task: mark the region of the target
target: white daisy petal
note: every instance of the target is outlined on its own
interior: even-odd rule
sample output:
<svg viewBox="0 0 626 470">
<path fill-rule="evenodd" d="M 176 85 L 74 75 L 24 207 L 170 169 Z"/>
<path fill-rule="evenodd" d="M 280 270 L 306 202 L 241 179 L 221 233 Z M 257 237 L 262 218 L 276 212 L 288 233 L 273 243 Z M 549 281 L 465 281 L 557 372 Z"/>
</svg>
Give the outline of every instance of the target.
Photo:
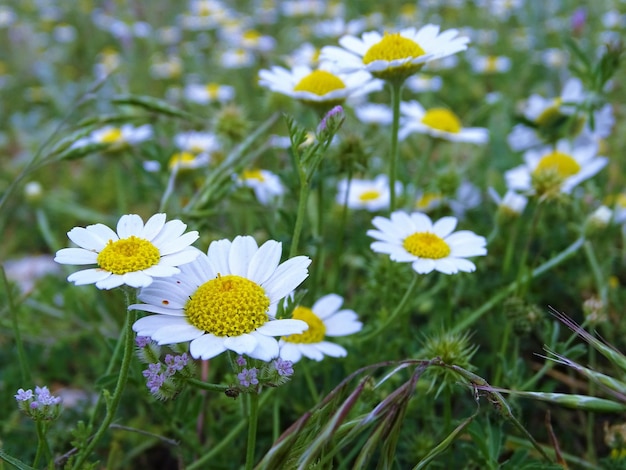
<svg viewBox="0 0 626 470">
<path fill-rule="evenodd" d="M 306 357 L 313 360 L 320 361 L 323 359 L 324 355 L 315 345 L 311 344 L 300 344 L 299 347 L 301 353 Z"/>
<path fill-rule="evenodd" d="M 114 274 L 112 274 L 106 278 L 95 283 L 96 287 L 100 289 L 108 290 L 113 288 L 118 287 L 124 284 L 123 276 Z"/>
<path fill-rule="evenodd" d="M 115 241 L 119 240 L 118 234 L 109 227 L 103 224 L 87 225 L 86 229 L 96 236 L 99 237 L 102 242 L 102 248 L 110 241 Z"/>
<path fill-rule="evenodd" d="M 284 360 L 292 361 L 290 362 L 295 363 L 301 359 L 302 355 L 298 347 L 298 344 L 281 341 L 279 356 Z"/>
<path fill-rule="evenodd" d="M 331 337 L 350 335 L 359 332 L 362 328 L 363 324 L 359 321 L 356 313 L 350 310 L 343 310 L 326 319 L 324 322 L 326 327 L 326 335 Z"/>
<path fill-rule="evenodd" d="M 312 311 L 322 320 L 333 315 L 337 313 L 341 307 L 343 303 L 343 298 L 336 294 L 329 294 L 322 297 L 315 302 L 311 308 Z"/>
<path fill-rule="evenodd" d="M 107 241 L 102 240 L 94 231 L 79 227 L 75 227 L 67 233 L 69 239 L 82 248 L 91 251 L 97 252 L 103 249 Z"/>
<path fill-rule="evenodd" d="M 129 214 L 121 217 L 118 222 L 116 230 L 120 238 L 127 238 L 133 235 L 137 236 L 142 232 L 144 227 L 143 222 L 140 216 L 136 214 Z"/>
<path fill-rule="evenodd" d="M 76 285 L 82 285 L 93 284 L 99 281 L 101 281 L 111 276 L 110 272 L 103 270 L 99 268 L 94 268 L 78 271 L 68 276 L 67 280 L 74 283 Z"/>
<path fill-rule="evenodd" d="M 252 332 L 251 335 L 253 335 L 257 341 L 257 345 L 255 349 L 248 354 L 252 358 L 258 359 L 263 361 L 268 362 L 277 357 L 279 353 L 278 341 L 272 337 L 267 336 L 260 334 L 256 332 Z"/>
<path fill-rule="evenodd" d="M 256 329 L 257 333 L 267 336 L 279 336 L 295 334 L 300 334 L 308 329 L 308 325 L 304 322 L 300 320 L 288 319 L 280 319 L 267 322 Z"/>
<path fill-rule="evenodd" d="M 266 282 L 279 265 L 282 249 L 282 245 L 278 242 L 272 240 L 268 240 L 258 249 L 250 261 L 248 269 L 247 277 L 258 284 L 261 285 Z"/>
<path fill-rule="evenodd" d="M 230 240 L 224 239 L 223 240 L 213 241 L 209 246 L 207 256 L 212 268 L 217 274 L 224 275 L 230 274 L 230 270 L 228 262 L 229 252 L 232 244 Z"/>
<path fill-rule="evenodd" d="M 182 246 L 188 246 L 195 242 L 199 237 L 198 231 L 192 231 L 186 233 L 181 236 L 166 243 L 161 244 L 159 247 L 159 251 L 162 256 L 169 255 L 173 253 L 179 252 Z"/>
<path fill-rule="evenodd" d="M 174 317 L 174 318 L 183 320 L 178 323 L 172 323 L 158 329 L 149 336 L 160 345 L 168 344 L 172 344 L 194 340 L 204 335 L 203 331 L 190 324 L 184 319 L 180 317 Z"/>
<path fill-rule="evenodd" d="M 431 259 L 426 259 L 420 258 L 412 263 L 412 268 L 419 274 L 427 274 L 431 272 L 435 269 L 435 261 Z"/>
<path fill-rule="evenodd" d="M 333 357 L 344 357 L 348 355 L 346 349 L 339 345 L 327 341 L 323 341 L 315 344 L 315 347 L 325 355 Z"/>
<path fill-rule="evenodd" d="M 269 298 L 271 303 L 273 303 L 283 298 L 292 291 L 308 277 L 308 271 L 307 269 L 311 262 L 309 258 L 305 256 L 297 256 L 286 261 L 277 267 L 275 271 L 263 285 Z"/>
<path fill-rule="evenodd" d="M 88 264 L 93 264 L 97 263 L 98 254 L 81 248 L 65 248 L 57 251 L 54 261 L 61 264 L 83 265 Z"/>
<path fill-rule="evenodd" d="M 244 354 L 248 355 L 256 348 L 258 344 L 257 337 L 251 334 L 241 334 L 241 335 L 232 337 L 228 337 L 224 338 L 224 346 L 228 349 L 233 351 L 239 354 Z"/>
<path fill-rule="evenodd" d="M 159 315 L 150 315 L 139 319 L 133 324 L 132 329 L 140 336 L 146 336 L 151 337 L 158 329 L 183 325 L 189 323 L 184 318 Z"/>
<path fill-rule="evenodd" d="M 140 271 L 126 273 L 121 276 L 124 284 L 133 287 L 137 288 L 149 286 L 153 281 L 152 277 Z"/>
<path fill-rule="evenodd" d="M 210 334 L 205 334 L 191 341 L 190 346 L 190 353 L 193 358 L 205 360 L 210 359 L 226 351 L 223 339 Z"/>
<path fill-rule="evenodd" d="M 253 237 L 247 236 L 238 236 L 233 240 L 229 255 L 228 261 L 231 274 L 246 277 L 248 273 L 248 267 L 252 258 L 259 248 Z"/>
<path fill-rule="evenodd" d="M 166 214 L 160 213 L 152 216 L 146 223 L 140 235 L 142 239 L 143 238 L 147 240 L 152 241 L 155 236 L 160 232 L 164 225 L 166 221 Z"/>
</svg>

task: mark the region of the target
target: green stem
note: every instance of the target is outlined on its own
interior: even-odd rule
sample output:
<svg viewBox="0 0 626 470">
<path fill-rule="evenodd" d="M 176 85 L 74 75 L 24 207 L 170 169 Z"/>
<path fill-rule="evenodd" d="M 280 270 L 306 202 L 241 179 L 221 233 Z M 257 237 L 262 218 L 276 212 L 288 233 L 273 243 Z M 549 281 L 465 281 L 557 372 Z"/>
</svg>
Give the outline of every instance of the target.
<svg viewBox="0 0 626 470">
<path fill-rule="evenodd" d="M 415 275 L 404 296 L 393 311 L 385 321 L 385 322 L 376 329 L 372 331 L 366 335 L 360 336 L 357 340 L 361 342 L 366 341 L 378 335 L 392 323 L 395 319 L 404 309 L 410 297 L 411 298 L 421 276 L 416 274 Z"/>
<path fill-rule="evenodd" d="M 259 398 L 259 394 L 253 392 L 248 394 L 249 400 L 248 436 L 245 470 L 253 470 L 256 440 L 258 420 Z"/>
<path fill-rule="evenodd" d="M 586 241 L 583 246 L 588 261 L 592 271 L 602 304 L 603 313 L 606 313 L 606 309 L 608 305 L 608 283 L 606 281 L 592 245 L 590 241 Z"/>
<path fill-rule="evenodd" d="M 519 268 L 516 281 L 517 287 L 517 294 L 522 295 L 528 283 L 533 278 L 527 278 L 526 273 L 528 269 L 526 265 L 531 243 L 534 236 L 542 206 L 538 205 L 535 210 L 532 219 L 529 233 L 526 238 L 526 243 L 522 252 L 522 256 L 519 262 Z M 521 281 L 526 278 L 526 283 Z"/>
<path fill-rule="evenodd" d="M 33 467 L 37 468 L 39 467 L 39 463 L 44 453 L 48 459 L 51 455 L 49 446 L 46 437 L 46 433 L 45 424 L 40 421 L 36 421 L 36 428 L 37 436 L 38 440 L 36 453 L 35 458 L 33 463 Z"/>
<path fill-rule="evenodd" d="M 174 165 L 171 171 L 166 188 L 164 192 L 160 201 L 159 208 L 158 212 L 160 213 L 165 212 L 169 200 L 174 191 L 177 177 L 178 173 L 178 165 Z"/>
<path fill-rule="evenodd" d="M 234 426 L 233 426 L 230 432 L 219 442 L 215 445 L 211 447 L 210 451 L 205 454 L 193 463 L 187 466 L 187 470 L 195 470 L 208 468 L 209 463 L 214 461 L 223 449 L 230 445 L 235 438 L 239 435 L 247 424 L 247 420 L 242 420 Z M 259 407 L 262 408 L 273 394 L 275 389 L 267 389 L 259 401 Z"/>
<path fill-rule="evenodd" d="M 482 305 L 473 311 L 463 319 L 458 322 L 449 333 L 458 333 L 464 330 L 479 320 L 482 316 L 493 308 L 493 306 L 500 302 L 518 288 L 518 282 L 514 281 L 495 295 Z M 585 237 L 580 237 L 569 246 L 561 252 L 532 271 L 528 277 L 528 280 L 536 278 L 560 264 L 572 256 L 584 245 Z M 527 280 L 523 277 L 522 281 Z"/>
<path fill-rule="evenodd" d="M 230 388 L 229 386 L 209 383 L 193 378 L 189 378 L 185 380 L 190 384 L 200 389 L 210 391 L 220 392 L 224 392 Z"/>
<path fill-rule="evenodd" d="M 3 265 L 0 263 L 0 269 L 9 307 L 13 332 L 15 337 L 16 346 L 21 375 L 22 383 L 27 384 L 31 382 L 31 374 L 20 331 L 18 319 L 19 312 L 17 306 L 14 301 L 9 282 Z"/>
<path fill-rule="evenodd" d="M 302 365 L 299 369 L 303 372 L 305 379 L 311 395 L 315 403 L 317 403 L 320 401 L 320 397 L 316 387 L 315 381 L 314 381 L 307 363 Z"/>
<path fill-rule="evenodd" d="M 289 256 L 289 258 L 296 256 L 300 237 L 306 213 L 306 209 L 310 190 L 310 186 L 303 169 L 299 167 L 301 185 L 296 219 Z"/>
<path fill-rule="evenodd" d="M 82 469 L 86 460 L 99 442 L 108 430 L 109 426 L 113 420 L 121 399 L 128 377 L 130 366 L 134 352 L 134 334 L 132 327 L 137 315 L 136 310 L 128 310 L 125 317 L 126 321 L 124 327 L 124 352 L 116 386 L 110 400 L 107 400 L 107 411 L 103 420 L 98 429 L 89 443 L 86 447 L 79 455 L 73 467 L 75 469 Z M 134 304 L 135 291 L 130 292 L 128 288 L 125 291 L 127 298 L 127 306 Z"/>
<path fill-rule="evenodd" d="M 390 82 L 393 119 L 392 117 L 391 140 L 391 145 L 389 167 L 390 210 L 390 213 L 394 211 L 396 207 L 396 168 L 399 157 L 398 137 L 399 127 L 400 107 L 402 83 Z"/>
</svg>

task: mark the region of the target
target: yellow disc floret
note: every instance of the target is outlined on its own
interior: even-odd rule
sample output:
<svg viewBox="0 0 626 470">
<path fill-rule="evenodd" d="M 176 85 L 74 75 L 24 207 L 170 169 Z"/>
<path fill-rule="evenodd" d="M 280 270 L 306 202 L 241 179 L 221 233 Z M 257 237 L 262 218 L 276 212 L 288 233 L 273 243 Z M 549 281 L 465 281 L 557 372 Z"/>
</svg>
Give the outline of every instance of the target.
<svg viewBox="0 0 626 470">
<path fill-rule="evenodd" d="M 434 108 L 427 111 L 422 119 L 422 123 L 431 128 L 442 131 L 452 133 L 458 133 L 462 128 L 460 120 L 454 113 L 447 109 L 443 108 Z"/>
<path fill-rule="evenodd" d="M 365 202 L 372 201 L 377 199 L 381 197 L 381 192 L 377 190 L 369 190 L 362 192 L 358 197 L 360 201 Z"/>
<path fill-rule="evenodd" d="M 249 333 L 267 322 L 269 318 L 267 314 L 270 302 L 263 288 L 251 280 L 235 275 L 218 276 L 218 277 L 202 284 L 191 297 L 185 306 L 186 315 L 190 323 L 199 329 L 220 337 L 231 336 L 238 336 Z"/>
<path fill-rule="evenodd" d="M 260 182 L 264 182 L 265 178 L 261 170 L 257 169 L 248 169 L 243 171 L 242 176 L 241 176 L 243 180 L 256 180 Z"/>
<path fill-rule="evenodd" d="M 309 344 L 322 342 L 324 340 L 326 328 L 322 320 L 309 308 L 299 306 L 294 309 L 292 318 L 304 321 L 308 326 L 308 330 L 300 334 L 294 334 L 281 338 L 284 340 L 293 343 L 302 343 Z"/>
<path fill-rule="evenodd" d="M 402 36 L 398 33 L 385 33 L 383 37 L 380 41 L 369 48 L 363 58 L 363 63 L 366 64 L 379 60 L 390 61 L 404 59 L 416 58 L 425 54 L 425 52 L 416 42 Z"/>
<path fill-rule="evenodd" d="M 294 91 L 305 91 L 319 96 L 323 96 L 333 91 L 346 88 L 344 82 L 338 77 L 329 72 L 321 70 L 315 70 L 300 80 L 294 88 Z"/>
<path fill-rule="evenodd" d="M 100 268 L 117 275 L 144 270 L 159 263 L 160 259 L 160 252 L 152 243 L 147 240 L 134 236 L 114 241 L 110 240 L 104 248 L 98 255 L 97 262 Z"/>
<path fill-rule="evenodd" d="M 385 33 L 383 37 L 380 41 L 369 48 L 363 57 L 363 63 L 366 65 L 376 61 L 384 61 L 388 62 L 397 61 L 401 62 L 386 70 L 371 71 L 376 78 L 387 79 L 405 78 L 420 70 L 424 63 L 413 63 L 413 59 L 418 58 L 426 53 L 416 42 L 397 33 Z"/>
<path fill-rule="evenodd" d="M 111 128 L 105 132 L 101 135 L 100 140 L 103 143 L 108 143 L 110 144 L 120 142 L 122 139 L 122 133 L 121 129 L 117 128 Z"/>
<path fill-rule="evenodd" d="M 403 247 L 410 253 L 420 258 L 437 259 L 444 258 L 450 254 L 451 250 L 449 246 L 442 238 L 435 234 L 430 232 L 417 232 L 407 236 L 403 242 Z"/>
<path fill-rule="evenodd" d="M 189 152 L 180 152 L 173 154 L 169 161 L 168 166 L 170 170 L 174 169 L 176 167 L 183 169 L 191 166 L 195 160 L 195 155 Z"/>
<path fill-rule="evenodd" d="M 543 173 L 552 172 L 557 173 L 558 176 L 564 179 L 574 175 L 580 172 L 581 168 L 580 164 L 570 155 L 558 151 L 554 151 L 541 158 L 534 171 L 535 175 Z"/>
</svg>

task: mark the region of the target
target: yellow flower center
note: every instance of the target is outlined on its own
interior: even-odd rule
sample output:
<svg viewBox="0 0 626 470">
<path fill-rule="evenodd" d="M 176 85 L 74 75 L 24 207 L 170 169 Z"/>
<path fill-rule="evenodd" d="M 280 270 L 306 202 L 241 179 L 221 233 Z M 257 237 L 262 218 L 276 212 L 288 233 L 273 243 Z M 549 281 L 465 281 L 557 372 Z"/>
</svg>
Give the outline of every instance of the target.
<svg viewBox="0 0 626 470">
<path fill-rule="evenodd" d="M 425 51 L 415 42 L 400 35 L 400 33 L 385 33 L 381 41 L 371 46 L 363 57 L 363 63 L 366 64 L 379 60 L 390 61 L 402 59 L 416 58 L 425 54 Z"/>
<path fill-rule="evenodd" d="M 444 258 L 449 255 L 451 250 L 449 246 L 442 238 L 435 234 L 430 232 L 417 232 L 406 237 L 403 243 L 403 247 L 410 253 L 420 258 L 437 259 Z"/>
<path fill-rule="evenodd" d="M 213 334 L 220 337 L 229 336 L 239 336 L 253 331 L 269 320 L 267 312 L 270 302 L 263 288 L 251 280 L 235 275 L 218 276 L 214 279 L 210 280 L 201 285 L 186 303 L 185 308 L 186 315 L 190 323 L 199 329 Z"/>
<path fill-rule="evenodd" d="M 116 143 L 122 140 L 122 132 L 120 128 L 111 128 L 105 132 L 101 135 L 100 140 L 103 143 Z"/>
<path fill-rule="evenodd" d="M 557 151 L 554 151 L 541 158 L 533 173 L 535 175 L 546 173 L 555 173 L 560 177 L 564 179 L 576 174 L 580 171 L 581 167 L 579 163 L 571 156 Z"/>
<path fill-rule="evenodd" d="M 292 318 L 306 322 L 308 326 L 308 330 L 300 334 L 293 334 L 288 336 L 284 336 L 282 339 L 288 342 L 309 344 L 322 342 L 324 340 L 326 328 L 322 320 L 309 308 L 298 306 L 293 312 Z"/>
<path fill-rule="evenodd" d="M 261 170 L 257 169 L 251 169 L 247 170 L 244 170 L 242 174 L 242 179 L 245 180 L 257 180 L 260 182 L 264 182 L 265 178 L 262 173 Z"/>
<path fill-rule="evenodd" d="M 486 60 L 485 69 L 485 71 L 489 73 L 493 73 L 498 71 L 498 57 L 496 56 L 488 56 Z"/>
<path fill-rule="evenodd" d="M 168 167 L 171 171 L 175 167 L 186 168 L 189 164 L 193 163 L 195 159 L 195 155 L 189 152 L 180 152 L 172 155 L 169 161 Z"/>
<path fill-rule="evenodd" d="M 254 30 L 249 30 L 245 32 L 244 31 L 243 37 L 244 41 L 255 44 L 259 42 L 259 40 L 261 37 L 260 33 Z"/>
<path fill-rule="evenodd" d="M 440 202 L 442 198 L 441 194 L 437 193 L 425 193 L 416 201 L 415 208 L 423 210 L 432 208 Z"/>
<path fill-rule="evenodd" d="M 377 190 L 368 190 L 363 192 L 358 196 L 359 200 L 363 202 L 372 201 L 380 198 L 381 194 L 381 192 Z"/>
<path fill-rule="evenodd" d="M 442 131 L 452 133 L 458 133 L 463 128 L 459 119 L 453 112 L 443 108 L 434 108 L 427 111 L 422 119 L 422 123 L 431 128 Z"/>
<path fill-rule="evenodd" d="M 319 96 L 323 96 L 333 91 L 346 88 L 344 82 L 337 76 L 329 72 L 322 70 L 315 70 L 300 80 L 294 88 L 294 91 L 306 91 L 315 94 Z"/>
<path fill-rule="evenodd" d="M 219 91 L 220 89 L 220 85 L 216 83 L 208 83 L 205 87 L 205 89 L 209 96 L 209 98 L 214 100 L 218 98 Z"/>
<path fill-rule="evenodd" d="M 160 259 L 160 252 L 150 241 L 134 236 L 114 241 L 110 240 L 104 248 L 98 255 L 97 262 L 100 268 L 117 275 L 144 270 L 159 263 Z"/>
</svg>

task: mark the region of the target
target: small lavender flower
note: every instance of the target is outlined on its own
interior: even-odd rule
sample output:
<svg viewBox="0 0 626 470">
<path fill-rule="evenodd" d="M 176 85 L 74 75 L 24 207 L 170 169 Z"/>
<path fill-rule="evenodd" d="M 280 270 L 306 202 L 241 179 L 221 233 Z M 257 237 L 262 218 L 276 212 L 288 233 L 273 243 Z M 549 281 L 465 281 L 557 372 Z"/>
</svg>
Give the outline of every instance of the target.
<svg viewBox="0 0 626 470">
<path fill-rule="evenodd" d="M 294 372 L 293 365 L 292 361 L 286 360 L 281 359 L 283 358 L 278 358 L 271 362 L 279 376 L 284 377 L 288 377 L 292 376 Z"/>
<path fill-rule="evenodd" d="M 322 119 L 317 129 L 317 134 L 328 132 L 334 135 L 341 126 L 345 118 L 345 114 L 342 105 L 337 105 L 330 110 Z"/>
<path fill-rule="evenodd" d="M 151 338 L 147 336 L 137 336 L 135 340 L 137 347 L 141 348 L 145 348 L 151 342 Z"/>
<path fill-rule="evenodd" d="M 245 367 L 237 376 L 241 386 L 245 387 L 249 387 L 254 385 L 258 385 L 259 381 L 257 377 L 258 368 L 245 369 Z"/>
<path fill-rule="evenodd" d="M 246 366 L 247 362 L 245 358 L 241 355 L 236 358 L 236 364 L 241 367 L 242 367 Z"/>
<path fill-rule="evenodd" d="M 182 355 L 177 355 L 175 356 L 168 353 L 165 357 L 166 371 L 165 373 L 168 377 L 174 375 L 177 371 L 181 371 L 187 364 L 189 360 L 187 353 L 183 353 Z"/>
<path fill-rule="evenodd" d="M 33 398 L 33 393 L 30 389 L 25 391 L 24 389 L 20 388 L 14 396 L 17 401 L 20 402 L 27 401 Z"/>
<path fill-rule="evenodd" d="M 59 416 L 61 409 L 61 398 L 52 395 L 47 387 L 40 387 L 36 386 L 34 394 L 31 389 L 25 390 L 20 388 L 14 396 L 18 404 L 18 408 L 31 418 L 37 421 L 44 420 L 54 420 Z"/>
</svg>

